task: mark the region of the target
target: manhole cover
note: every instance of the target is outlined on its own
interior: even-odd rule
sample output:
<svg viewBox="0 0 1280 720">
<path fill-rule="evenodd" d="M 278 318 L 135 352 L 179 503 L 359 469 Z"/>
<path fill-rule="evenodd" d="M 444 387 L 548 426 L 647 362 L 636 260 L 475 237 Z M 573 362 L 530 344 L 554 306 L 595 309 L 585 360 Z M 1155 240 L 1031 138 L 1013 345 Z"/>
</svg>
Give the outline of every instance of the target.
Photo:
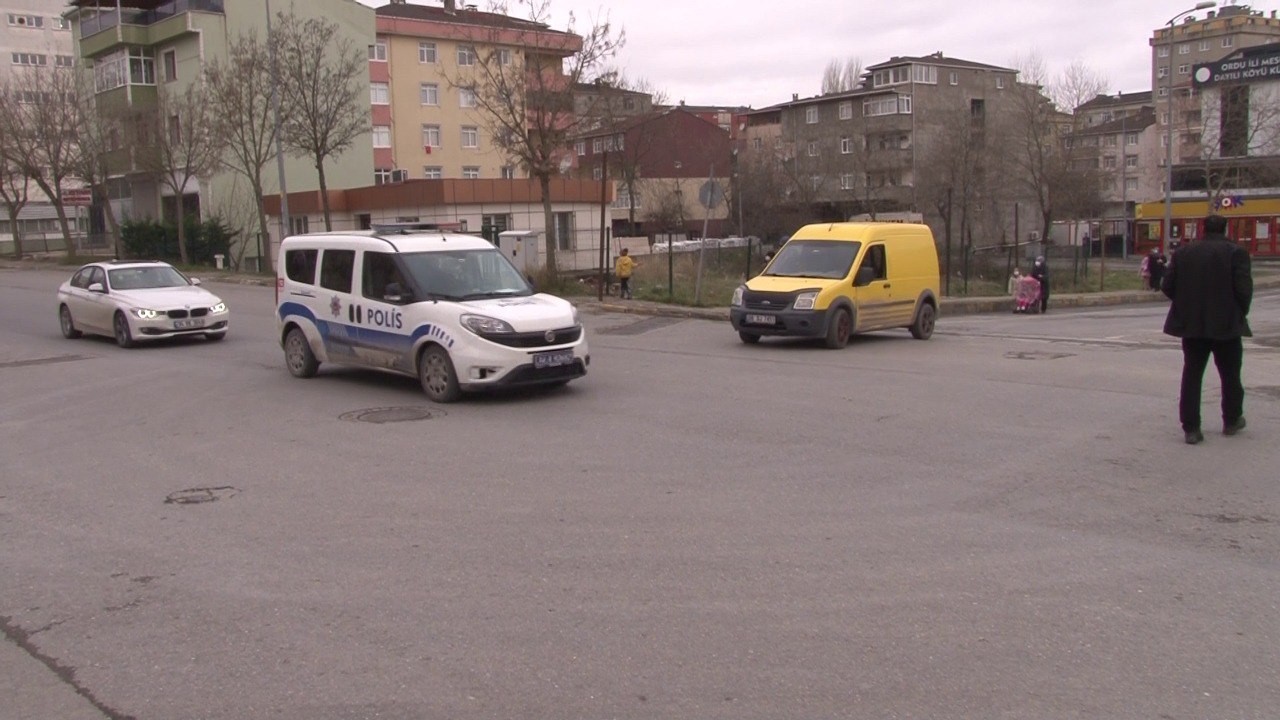
<svg viewBox="0 0 1280 720">
<path fill-rule="evenodd" d="M 1040 351 L 1012 351 L 1006 353 L 1004 357 L 1008 359 L 1029 360 L 1050 360 L 1066 358 L 1075 356 L 1071 353 L 1063 353 Z"/>
<path fill-rule="evenodd" d="M 1276 400 L 1280 400 L 1280 386 L 1256 386 L 1247 388 L 1247 393 L 1261 396 L 1268 399 Z"/>
<path fill-rule="evenodd" d="M 444 411 L 423 406 L 403 406 L 365 409 L 347 412 L 339 416 L 340 420 L 355 422 L 362 422 L 378 424 L 416 421 L 432 419 L 446 415 Z"/>
<path fill-rule="evenodd" d="M 221 486 L 209 488 L 193 488 L 179 491 L 169 494 L 164 501 L 167 504 L 197 504 L 215 502 L 221 499 L 228 499 L 239 494 L 239 490 L 230 486 Z"/>
</svg>

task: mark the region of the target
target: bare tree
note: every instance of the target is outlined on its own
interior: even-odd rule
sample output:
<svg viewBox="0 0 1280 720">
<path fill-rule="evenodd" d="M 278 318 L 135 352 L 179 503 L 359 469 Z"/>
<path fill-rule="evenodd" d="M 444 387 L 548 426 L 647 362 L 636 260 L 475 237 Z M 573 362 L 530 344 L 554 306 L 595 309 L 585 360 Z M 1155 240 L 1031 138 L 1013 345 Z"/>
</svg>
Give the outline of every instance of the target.
<svg viewBox="0 0 1280 720">
<path fill-rule="evenodd" d="M 13 165 L 40 188 L 54 206 L 68 255 L 74 254 L 74 246 L 63 198 L 64 183 L 74 176 L 78 111 L 76 70 L 72 68 L 42 66 L 20 69 L 5 83 L 0 104 L 0 129 L 11 134 L 10 157 Z"/>
<path fill-rule="evenodd" d="M 555 275 L 557 242 L 552 211 L 550 185 L 568 151 L 569 140 L 581 134 L 584 120 L 575 114 L 574 87 L 594 74 L 619 50 L 625 40 L 624 31 L 614 29 L 606 17 L 594 22 L 582 36 L 574 34 L 574 18 L 571 14 L 567 33 L 548 29 L 552 0 L 527 0 L 527 22 L 506 23 L 474 27 L 468 39 L 472 45 L 459 46 L 459 54 L 466 59 L 457 73 L 447 79 L 451 86 L 471 94 L 493 141 L 507 156 L 519 162 L 540 185 L 545 223 L 546 271 Z M 491 10 L 507 16 L 508 2 L 494 2 Z"/>
<path fill-rule="evenodd" d="M 79 133 L 77 139 L 77 152 L 73 165 L 73 171 L 91 190 L 95 197 L 102 199 L 103 217 L 117 257 L 122 256 L 120 229 L 111 200 L 109 189 L 111 174 L 110 155 L 124 147 L 123 139 L 127 136 L 130 116 L 123 102 L 109 104 L 82 84 L 77 107 Z"/>
<path fill-rule="evenodd" d="M 862 69 L 862 63 L 859 57 L 851 57 L 842 61 L 838 59 L 831 59 L 824 69 L 821 90 L 822 95 L 846 92 L 856 89 L 861 79 Z"/>
<path fill-rule="evenodd" d="M 191 183 L 209 175 L 220 162 L 223 143 L 215 125 L 214 112 L 206 100 L 202 82 L 190 83 L 180 95 L 160 90 L 156 110 L 141 121 L 153 123 L 146 133 L 150 142 L 137 148 L 136 158 L 140 169 L 153 175 L 174 195 L 179 255 L 183 264 L 190 263 L 185 231 L 187 212 L 185 196 Z"/>
<path fill-rule="evenodd" d="M 348 38 L 340 34 L 337 24 L 321 19 L 300 19 L 291 13 L 278 13 L 278 20 L 284 100 L 292 110 L 286 117 L 284 131 L 286 145 L 295 155 L 308 158 L 318 172 L 319 189 L 326 231 L 332 230 L 331 215 L 324 165 L 326 160 L 339 156 L 353 145 L 355 140 L 370 130 L 368 99 L 366 95 L 368 66 L 363 48 L 357 49 Z"/>
<path fill-rule="evenodd" d="M 1248 84 L 1211 85 L 1200 90 L 1198 107 L 1180 106 L 1181 119 L 1177 115 L 1169 121 L 1184 120 L 1174 128 L 1184 125 L 1193 131 L 1185 135 L 1174 133 L 1175 171 L 1180 148 L 1185 148 L 1192 157 L 1191 167 L 1178 173 L 1179 177 L 1201 186 L 1210 207 L 1219 208 L 1232 189 L 1268 187 L 1280 182 L 1280 170 L 1273 159 L 1280 154 L 1280 107 L 1269 101 L 1269 96 Z"/>
<path fill-rule="evenodd" d="M 226 143 L 222 161 L 228 168 L 244 177 L 248 182 L 257 208 L 258 230 L 264 244 L 261 260 L 265 271 L 272 272 L 273 260 L 263 197 L 264 191 L 263 170 L 274 159 L 276 138 L 272 101 L 272 77 L 268 46 L 252 33 L 236 37 L 225 60 L 212 63 L 206 72 L 206 92 L 215 114 L 215 131 Z"/>
<path fill-rule="evenodd" d="M 0 199 L 5 206 L 13 239 L 13 256 L 21 259 L 23 252 L 19 215 L 29 201 L 30 180 L 17 163 L 13 161 L 9 148 L 11 139 L 4 131 L 0 129 Z"/>
<path fill-rule="evenodd" d="M 1078 59 L 1059 72 L 1046 88 L 1048 96 L 1061 111 L 1074 113 L 1075 109 L 1100 95 L 1106 94 L 1111 83 L 1105 75 L 1101 74 Z"/>
</svg>

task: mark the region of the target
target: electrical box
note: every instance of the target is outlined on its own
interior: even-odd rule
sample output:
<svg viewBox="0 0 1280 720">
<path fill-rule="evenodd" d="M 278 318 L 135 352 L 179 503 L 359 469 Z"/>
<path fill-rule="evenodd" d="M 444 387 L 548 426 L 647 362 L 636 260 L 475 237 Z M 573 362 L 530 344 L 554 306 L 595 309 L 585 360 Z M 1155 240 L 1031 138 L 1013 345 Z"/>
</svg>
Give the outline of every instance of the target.
<svg viewBox="0 0 1280 720">
<path fill-rule="evenodd" d="M 533 230 L 510 230 L 501 232 L 498 236 L 498 248 L 509 261 L 519 270 L 527 275 L 531 275 L 542 269 L 542 263 L 540 249 L 541 233 Z"/>
</svg>

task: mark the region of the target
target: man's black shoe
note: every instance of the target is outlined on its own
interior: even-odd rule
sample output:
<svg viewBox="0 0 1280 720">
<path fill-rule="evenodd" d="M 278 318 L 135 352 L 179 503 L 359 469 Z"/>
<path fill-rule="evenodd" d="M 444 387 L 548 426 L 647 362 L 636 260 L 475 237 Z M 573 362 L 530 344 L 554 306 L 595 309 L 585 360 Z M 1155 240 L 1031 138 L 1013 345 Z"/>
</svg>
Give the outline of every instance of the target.
<svg viewBox="0 0 1280 720">
<path fill-rule="evenodd" d="M 1224 425 L 1223 434 L 1228 436 L 1235 435 L 1246 427 L 1246 419 L 1242 416 L 1235 421 L 1235 422 Z"/>
<path fill-rule="evenodd" d="M 1192 445 L 1197 444 L 1203 441 L 1203 433 L 1199 430 L 1193 430 L 1191 431 L 1185 431 L 1184 438 L 1186 444 Z"/>
</svg>

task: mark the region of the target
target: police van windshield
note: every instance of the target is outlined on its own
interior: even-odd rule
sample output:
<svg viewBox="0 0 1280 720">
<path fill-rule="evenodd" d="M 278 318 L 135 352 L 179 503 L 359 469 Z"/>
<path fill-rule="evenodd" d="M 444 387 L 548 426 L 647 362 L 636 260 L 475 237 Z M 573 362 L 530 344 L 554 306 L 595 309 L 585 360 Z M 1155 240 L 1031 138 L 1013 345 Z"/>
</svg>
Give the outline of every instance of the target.
<svg viewBox="0 0 1280 720">
<path fill-rule="evenodd" d="M 502 297 L 525 296 L 532 294 L 532 288 L 515 267 L 496 249 L 478 249 L 436 252 L 404 253 L 400 257 L 414 284 L 425 293 L 424 299 L 438 299 L 460 301 Z"/>
<path fill-rule="evenodd" d="M 861 246 L 861 242 L 792 239 L 785 244 L 762 275 L 778 277 L 808 277 L 832 279 L 841 279 L 846 277 Z"/>
</svg>

